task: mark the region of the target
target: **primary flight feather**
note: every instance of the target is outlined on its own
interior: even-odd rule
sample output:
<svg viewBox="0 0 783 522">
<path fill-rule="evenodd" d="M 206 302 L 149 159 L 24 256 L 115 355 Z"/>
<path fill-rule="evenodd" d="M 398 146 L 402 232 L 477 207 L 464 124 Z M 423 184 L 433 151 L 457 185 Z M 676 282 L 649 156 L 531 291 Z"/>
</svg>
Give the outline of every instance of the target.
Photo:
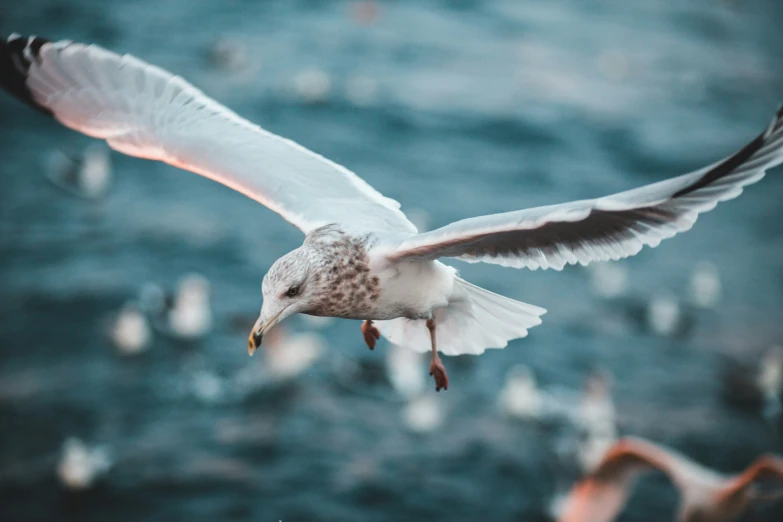
<svg viewBox="0 0 783 522">
<path fill-rule="evenodd" d="M 743 187 L 762 178 L 766 170 L 783 162 L 783 108 L 760 135 L 734 155 L 701 170 L 613 196 L 466 219 L 420 235 L 394 200 L 382 196 L 354 173 L 293 142 L 263 130 L 213 100 L 181 78 L 131 56 L 115 54 L 98 46 L 15 35 L 0 43 L 0 83 L 8 91 L 74 130 L 105 140 L 115 150 L 137 157 L 159 160 L 215 180 L 269 207 L 307 234 L 303 245 L 276 261 L 263 279 L 263 308 L 249 338 L 248 350 L 252 354 L 269 328 L 294 312 L 365 320 L 361 332 L 371 349 L 381 333 L 396 343 L 431 354 L 430 370 L 439 389 L 448 387 L 448 378 L 437 351 L 450 355 L 482 352 L 487 348 L 501 348 L 539 323 L 545 309 L 509 299 L 467 283 L 437 259 L 443 256 L 515 267 L 563 269 L 563 265 L 624 258 L 691 227 L 700 213 L 740 194 Z"/>
</svg>

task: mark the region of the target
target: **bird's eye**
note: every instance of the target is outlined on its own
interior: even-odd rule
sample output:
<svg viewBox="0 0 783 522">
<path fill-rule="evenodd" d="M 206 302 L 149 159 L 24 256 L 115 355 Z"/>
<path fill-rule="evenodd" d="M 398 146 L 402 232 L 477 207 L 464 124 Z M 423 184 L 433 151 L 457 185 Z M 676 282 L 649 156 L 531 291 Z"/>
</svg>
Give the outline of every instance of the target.
<svg viewBox="0 0 783 522">
<path fill-rule="evenodd" d="M 291 286 L 286 293 L 287 298 L 288 297 L 294 297 L 298 294 L 300 289 L 299 286 Z"/>
</svg>

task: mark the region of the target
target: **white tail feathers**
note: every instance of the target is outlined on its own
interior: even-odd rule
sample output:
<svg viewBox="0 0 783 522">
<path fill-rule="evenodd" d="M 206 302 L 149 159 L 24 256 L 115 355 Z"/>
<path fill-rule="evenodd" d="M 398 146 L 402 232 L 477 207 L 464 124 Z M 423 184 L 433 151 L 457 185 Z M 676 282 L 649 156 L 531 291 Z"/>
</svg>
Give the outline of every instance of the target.
<svg viewBox="0 0 783 522">
<path fill-rule="evenodd" d="M 510 340 L 525 337 L 529 329 L 541 323 L 540 316 L 546 313 L 545 309 L 504 297 L 469 283 L 457 277 L 454 284 L 458 286 L 455 292 L 456 298 L 445 308 L 436 309 L 433 313 L 436 325 L 436 338 L 438 351 L 446 355 L 481 354 L 488 348 L 504 348 Z M 423 353 L 431 350 L 429 333 L 424 320 L 398 319 L 374 322 L 381 333 L 391 342 Z"/>
</svg>

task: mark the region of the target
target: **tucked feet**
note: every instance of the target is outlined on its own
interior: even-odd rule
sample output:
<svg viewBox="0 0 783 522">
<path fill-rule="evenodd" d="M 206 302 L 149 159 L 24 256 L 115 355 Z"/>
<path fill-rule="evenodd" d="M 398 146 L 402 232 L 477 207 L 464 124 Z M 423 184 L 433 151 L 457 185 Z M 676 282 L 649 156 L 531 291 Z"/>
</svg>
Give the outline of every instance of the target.
<svg viewBox="0 0 783 522">
<path fill-rule="evenodd" d="M 445 367 L 439 357 L 436 356 L 431 362 L 430 367 L 430 375 L 433 376 L 436 384 L 436 391 L 440 391 L 442 389 L 447 390 L 448 388 L 449 381 L 447 373 Z"/>
<path fill-rule="evenodd" d="M 364 339 L 370 350 L 373 350 L 376 344 L 376 342 L 380 337 L 380 333 L 378 329 L 373 326 L 372 320 L 365 320 L 362 325 L 361 328 L 364 338 Z"/>
</svg>

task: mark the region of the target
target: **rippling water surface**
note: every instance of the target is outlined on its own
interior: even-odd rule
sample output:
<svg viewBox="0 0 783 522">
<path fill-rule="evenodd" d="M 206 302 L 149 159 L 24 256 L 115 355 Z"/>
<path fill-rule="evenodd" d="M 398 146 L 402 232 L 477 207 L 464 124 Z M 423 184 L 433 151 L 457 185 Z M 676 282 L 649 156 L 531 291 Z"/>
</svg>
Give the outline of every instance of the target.
<svg viewBox="0 0 783 522">
<path fill-rule="evenodd" d="M 301 234 L 276 215 L 237 193 L 164 165 L 113 154 L 116 182 L 101 203 L 72 199 L 45 181 L 46 154 L 58 149 L 75 154 L 91 141 L 57 125 L 3 95 L 0 99 L 0 508 L 2 520 L 546 520 L 550 499 L 577 478 L 557 450 L 558 430 L 511 421 L 500 414 L 495 400 L 509 365 L 529 365 L 542 385 L 578 390 L 596 366 L 612 372 L 620 432 L 662 441 L 723 472 L 740 470 L 762 451 L 783 452 L 780 435 L 753 410 L 736 406 L 724 381 L 728 360 L 754 365 L 764 350 L 783 341 L 783 215 L 781 170 L 699 220 L 694 230 L 623 262 L 631 274 L 629 295 L 617 302 L 592 295 L 588 269 L 571 267 L 561 272 L 522 272 L 498 267 L 458 264 L 464 276 L 479 285 L 548 308 L 543 325 L 501 351 L 447 360 L 453 385 L 435 398 L 444 423 L 427 435 L 413 435 L 401 421 L 402 406 L 383 374 L 387 343 L 369 353 L 354 321 L 335 321 L 319 332 L 328 342 L 327 355 L 296 381 L 284 386 L 254 386 L 265 360 L 246 357 L 246 322 L 260 307 L 260 280 L 275 258 L 301 244 Z M 0 5 L 0 30 L 92 42 L 136 55 L 181 75 L 244 116 L 347 166 L 432 228 L 468 216 L 603 195 L 688 171 L 730 154 L 763 128 L 783 98 L 783 5 L 775 0 L 430 1 L 346 2 L 73 1 L 29 0 Z M 105 338 L 113 313 L 149 280 L 170 289 L 183 273 L 202 272 L 213 284 L 214 330 L 197 344 L 156 337 L 152 349 L 136 357 L 118 357 Z M 722 300 L 715 310 L 697 311 L 683 304 L 688 330 L 673 338 L 656 337 L 640 326 L 646 300 L 663 289 L 683 298 L 691 270 L 703 259 L 716 265 L 722 277 Z M 115 465 L 93 490 L 73 495 L 59 485 L 55 471 L 63 440 L 72 435 L 108 447 Z M 677 494 L 663 479 L 643 480 L 622 520 L 657 521 L 672 516 Z M 222 38 L 246 48 L 246 63 L 234 71 L 209 64 L 209 49 Z M 328 81 L 320 104 L 301 99 L 297 85 Z M 783 503 L 758 512 L 761 520 L 780 520 Z M 297 318 L 288 325 L 292 332 L 311 328 Z"/>
</svg>

